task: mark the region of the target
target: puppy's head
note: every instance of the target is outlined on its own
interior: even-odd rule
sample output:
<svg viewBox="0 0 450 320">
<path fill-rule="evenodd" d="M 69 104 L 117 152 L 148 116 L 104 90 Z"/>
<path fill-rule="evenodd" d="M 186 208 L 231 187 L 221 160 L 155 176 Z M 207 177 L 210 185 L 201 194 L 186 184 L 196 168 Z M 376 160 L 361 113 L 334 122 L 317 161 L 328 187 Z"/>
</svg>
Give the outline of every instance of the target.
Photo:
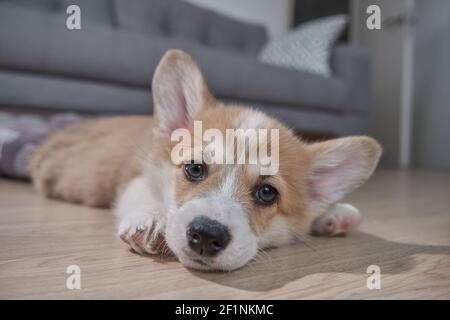
<svg viewBox="0 0 450 320">
<path fill-rule="evenodd" d="M 166 240 L 170 248 L 184 265 L 197 269 L 216 270 L 233 270 L 244 265 L 256 256 L 258 249 L 279 246 L 292 242 L 309 232 L 313 220 L 331 205 L 365 182 L 375 169 L 381 151 L 377 142 L 367 137 L 350 137 L 312 144 L 303 143 L 281 123 L 256 110 L 230 105 L 226 106 L 216 100 L 210 93 L 198 67 L 189 55 L 179 50 L 170 50 L 163 57 L 155 73 L 152 86 L 155 112 L 158 130 L 155 136 L 163 151 L 162 155 L 170 164 L 174 183 L 175 206 L 168 214 L 166 230 Z M 218 139 L 202 139 L 195 141 L 195 123 L 201 123 L 203 133 L 212 128 L 226 137 L 228 129 L 268 129 L 267 149 L 276 163 L 276 169 L 273 174 L 262 174 L 262 162 L 250 163 L 235 162 L 215 163 L 204 159 L 218 154 L 225 159 L 230 152 L 226 141 Z M 182 163 L 174 163 L 172 133 L 182 127 L 193 136 L 189 147 L 193 151 L 183 155 Z M 249 148 L 244 147 L 240 152 L 249 158 Z M 270 139 L 272 130 L 277 130 L 277 140 Z M 238 154 L 236 145 L 230 149 Z M 194 151 L 200 146 L 200 153 Z M 202 158 L 195 158 L 200 154 Z"/>
</svg>

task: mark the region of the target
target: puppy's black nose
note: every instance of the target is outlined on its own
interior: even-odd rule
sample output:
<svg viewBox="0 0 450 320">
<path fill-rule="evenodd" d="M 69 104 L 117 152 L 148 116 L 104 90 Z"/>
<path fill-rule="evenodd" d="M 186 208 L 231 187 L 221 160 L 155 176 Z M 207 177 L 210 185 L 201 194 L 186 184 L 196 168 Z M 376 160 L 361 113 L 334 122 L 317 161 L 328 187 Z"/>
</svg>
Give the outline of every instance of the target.
<svg viewBox="0 0 450 320">
<path fill-rule="evenodd" d="M 188 243 L 192 250 L 203 256 L 214 256 L 226 248 L 230 240 L 230 235 L 227 227 L 215 220 L 210 219 L 205 216 L 200 216 L 193 219 L 188 226 L 186 234 Z"/>
</svg>

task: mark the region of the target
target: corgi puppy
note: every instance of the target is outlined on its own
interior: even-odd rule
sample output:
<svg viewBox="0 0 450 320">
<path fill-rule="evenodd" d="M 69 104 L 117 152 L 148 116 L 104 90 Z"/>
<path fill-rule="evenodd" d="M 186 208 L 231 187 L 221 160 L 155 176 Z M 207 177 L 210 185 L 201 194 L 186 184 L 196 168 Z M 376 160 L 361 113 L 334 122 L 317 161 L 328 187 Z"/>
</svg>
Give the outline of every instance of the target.
<svg viewBox="0 0 450 320">
<path fill-rule="evenodd" d="M 360 223 L 361 215 L 354 206 L 338 202 L 345 196 L 363 184 L 373 173 L 381 154 L 381 147 L 374 139 L 362 136 L 342 138 L 311 144 L 305 143 L 283 124 L 259 111 L 235 105 L 227 105 L 216 100 L 210 92 L 198 66 L 188 54 L 179 50 L 169 50 L 163 57 L 155 72 L 152 84 L 154 107 L 154 116 L 130 116 L 86 120 L 52 134 L 34 153 L 30 165 L 30 171 L 36 189 L 45 196 L 97 207 L 112 207 L 116 217 L 119 237 L 132 249 L 139 254 L 173 253 L 185 267 L 206 270 L 232 270 L 242 267 L 254 258 L 259 250 L 293 243 L 310 233 L 329 236 L 348 232 Z M 195 137 L 195 123 L 201 123 L 203 130 L 211 129 L 226 136 L 229 129 L 253 129 L 276 130 L 277 141 L 267 139 L 267 149 L 277 153 L 276 170 L 269 174 L 262 172 L 262 163 L 217 163 L 206 160 L 212 145 L 216 154 L 230 153 L 225 142 L 219 139 L 198 141 L 187 143 L 181 161 L 173 162 L 175 142 L 172 134 L 180 128 Z M 248 155 L 250 149 L 245 147 L 241 149 L 241 155 Z M 189 152 L 198 147 L 200 152 Z M 229 158 L 235 160 L 239 157 L 234 155 Z M 238 149 L 232 146 L 231 151 Z"/>
</svg>

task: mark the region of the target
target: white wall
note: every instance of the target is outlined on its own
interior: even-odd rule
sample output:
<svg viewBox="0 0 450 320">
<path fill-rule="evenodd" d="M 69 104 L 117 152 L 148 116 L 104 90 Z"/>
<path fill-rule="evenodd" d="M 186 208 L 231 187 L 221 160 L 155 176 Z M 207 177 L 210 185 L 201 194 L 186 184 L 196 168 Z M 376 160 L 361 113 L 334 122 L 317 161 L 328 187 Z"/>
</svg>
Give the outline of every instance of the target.
<svg viewBox="0 0 450 320">
<path fill-rule="evenodd" d="M 415 59 L 416 64 L 414 118 L 413 153 L 413 164 L 418 167 L 441 169 L 450 169 L 450 89 L 450 9 L 450 0 L 430 0 L 428 1 L 417 1 L 417 13 Z"/>
<path fill-rule="evenodd" d="M 450 89 L 450 0 L 415 0 L 415 20 L 411 32 L 413 40 L 412 55 L 412 107 L 407 113 L 402 106 L 405 78 L 405 57 L 407 57 L 404 45 L 406 37 L 399 25 L 382 25 L 382 30 L 368 31 L 365 24 L 367 4 L 380 4 L 382 15 L 382 21 L 402 11 L 402 3 L 407 4 L 412 1 L 406 0 L 353 0 L 353 36 L 358 44 L 365 45 L 370 49 L 372 61 L 372 94 L 371 113 L 372 135 L 381 141 L 384 147 L 383 164 L 394 165 L 402 162 L 401 156 L 402 144 L 402 123 L 409 118 L 411 129 L 411 166 L 421 168 L 450 169 Z"/>
<path fill-rule="evenodd" d="M 292 20 L 293 10 L 293 1 L 289 0 L 186 0 L 186 1 L 212 9 L 218 12 L 240 20 L 254 23 L 263 24 L 267 29 L 271 37 L 284 33 L 288 28 Z"/>
<path fill-rule="evenodd" d="M 369 49 L 371 66 L 371 88 L 369 114 L 370 134 L 381 142 L 383 150 L 382 164 L 395 167 L 401 164 L 401 152 L 404 147 L 402 139 L 402 122 L 404 118 L 402 89 L 404 84 L 403 73 L 404 75 L 405 31 L 401 25 L 392 26 L 382 25 L 381 30 L 368 30 L 366 23 L 367 15 L 366 10 L 369 5 L 378 5 L 381 10 L 381 21 L 405 12 L 407 7 L 407 0 L 352 0 L 352 34 L 354 42 Z"/>
</svg>

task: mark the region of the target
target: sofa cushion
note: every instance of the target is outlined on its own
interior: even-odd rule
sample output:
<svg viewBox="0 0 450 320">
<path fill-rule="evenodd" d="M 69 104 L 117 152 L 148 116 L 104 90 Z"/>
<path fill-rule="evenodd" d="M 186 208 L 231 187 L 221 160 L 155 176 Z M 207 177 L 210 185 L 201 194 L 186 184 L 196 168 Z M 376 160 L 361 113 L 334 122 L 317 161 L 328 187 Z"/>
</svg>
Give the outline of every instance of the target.
<svg viewBox="0 0 450 320">
<path fill-rule="evenodd" d="M 93 23 L 107 25 L 115 25 L 113 5 L 112 0 L 57 0 L 60 4 L 62 11 L 65 12 L 67 7 L 71 5 L 78 5 L 81 10 L 81 14 L 82 28 L 84 23 Z"/>
<path fill-rule="evenodd" d="M 7 8 L 3 5 L 0 10 L 0 67 L 16 70 L 84 80 L 98 81 L 107 83 L 146 88 L 150 86 L 153 73 L 161 57 L 168 48 L 180 48 L 190 53 L 198 61 L 213 92 L 220 97 L 253 102 L 261 101 L 274 104 L 320 108 L 338 111 L 344 108 L 349 91 L 345 81 L 339 78 L 327 79 L 316 75 L 260 64 L 255 57 L 230 51 L 207 47 L 182 39 L 150 36 L 139 33 L 131 33 L 100 26 L 90 25 L 79 31 L 70 31 L 59 26 L 65 21 L 63 17 L 38 12 L 21 10 L 15 13 L 16 8 Z M 33 25 L 32 29 L 23 25 L 20 21 L 32 21 Z"/>
<path fill-rule="evenodd" d="M 169 22 L 170 1 L 138 0 L 122 1 L 124 0 L 114 0 L 114 9 L 116 22 L 120 28 L 126 31 L 143 33 L 151 35 L 166 35 L 169 31 L 168 20 Z"/>
<path fill-rule="evenodd" d="M 112 0 L 0 0 L 0 5 L 6 4 L 10 4 L 21 7 L 24 9 L 36 9 L 48 13 L 56 13 L 65 19 L 69 16 L 66 13 L 67 7 L 71 5 L 78 5 L 81 10 L 81 15 L 82 29 L 85 25 L 94 24 L 103 24 L 112 26 L 114 21 L 113 8 Z M 27 21 L 27 26 L 31 26 L 30 22 Z"/>
<path fill-rule="evenodd" d="M 0 69 L 0 98 L 2 106 L 11 107 L 17 106 L 31 108 L 48 109 L 83 112 L 106 113 L 117 113 L 134 114 L 138 113 L 149 114 L 152 112 L 152 100 L 149 88 L 145 90 L 139 88 L 115 85 L 94 81 L 89 81 L 17 72 L 8 72 Z"/>
<path fill-rule="evenodd" d="M 335 77 L 327 78 L 309 73 L 261 64 L 257 60 L 244 57 L 239 55 L 225 54 L 221 52 L 202 51 L 198 52 L 193 51 L 193 55 L 204 71 L 205 76 L 219 95 L 232 100 L 253 103 L 263 102 L 269 104 L 295 108 L 330 110 L 342 112 L 347 111 L 349 91 L 348 83 L 343 79 Z"/>
<path fill-rule="evenodd" d="M 208 46 L 241 52 L 256 55 L 264 44 L 267 37 L 266 31 L 264 27 L 242 22 L 180 0 L 114 0 L 117 20 L 120 27 L 127 31 L 144 33 L 148 35 L 157 35 L 161 36 L 182 38 Z"/>
<path fill-rule="evenodd" d="M 268 42 L 261 51 L 258 58 L 261 62 L 282 67 L 290 68 L 302 71 L 306 71 L 321 75 L 326 77 L 330 77 L 332 73 L 329 63 L 332 50 L 337 40 L 342 33 L 347 23 L 348 17 L 343 14 L 316 19 L 303 24 L 291 31 Z"/>
<path fill-rule="evenodd" d="M 66 21 L 67 16 L 65 12 L 48 12 L 26 8 L 9 3 L 0 3 L 0 66 L 9 69 L 26 70 L 36 72 L 58 73 L 65 69 L 59 65 L 64 64 L 66 49 L 71 51 L 69 56 L 75 56 L 80 52 L 89 56 L 95 60 L 95 56 L 100 48 L 96 44 L 92 37 L 96 35 L 102 36 L 102 33 L 96 30 L 113 30 L 111 27 L 93 22 L 82 22 L 82 30 L 67 30 Z M 76 74 L 66 74 L 70 76 L 76 76 Z M 72 69 L 68 65 L 64 68 Z M 105 54 L 106 50 L 100 53 Z"/>
<path fill-rule="evenodd" d="M 58 0 L 42 0 L 38 1 L 34 0 L 0 0 L 0 4 L 5 3 L 13 3 L 14 5 L 36 9 L 47 11 L 54 11 L 60 8 Z"/>
</svg>

